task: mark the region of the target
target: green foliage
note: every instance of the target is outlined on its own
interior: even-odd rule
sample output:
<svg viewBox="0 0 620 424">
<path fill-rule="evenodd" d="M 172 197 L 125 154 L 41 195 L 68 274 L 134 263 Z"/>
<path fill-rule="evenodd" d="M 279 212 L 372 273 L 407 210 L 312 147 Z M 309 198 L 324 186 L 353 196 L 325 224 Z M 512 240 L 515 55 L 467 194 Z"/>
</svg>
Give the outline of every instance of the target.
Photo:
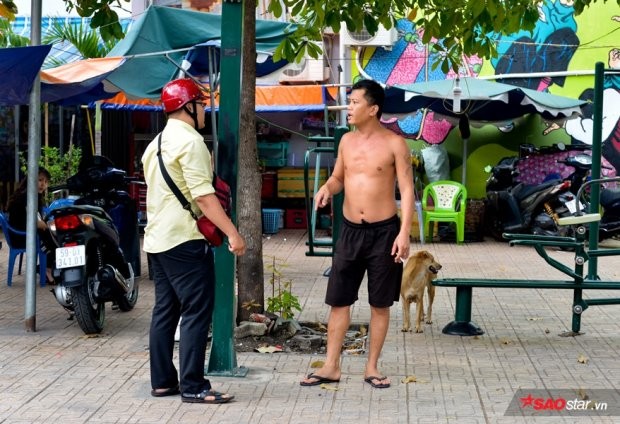
<svg viewBox="0 0 620 424">
<path fill-rule="evenodd" d="M 267 304 L 266 311 L 273 313 L 279 313 L 283 319 L 290 319 L 294 317 L 294 310 L 301 311 L 301 307 L 297 296 L 292 294 L 292 280 L 284 280 L 282 277 L 282 273 L 281 268 L 285 266 L 282 262 L 277 263 L 275 257 L 272 257 L 272 264 L 268 266 L 268 270 L 271 271 L 271 277 L 269 281 L 272 287 L 272 296 L 267 299 Z"/>
<path fill-rule="evenodd" d="M 67 152 L 61 155 L 60 150 L 56 147 L 51 147 L 43 146 L 39 161 L 39 166 L 46 168 L 50 172 L 51 178 L 49 185 L 51 187 L 65 183 L 67 178 L 77 172 L 81 157 L 81 148 L 72 146 Z M 22 151 L 20 154 L 20 168 L 22 172 L 27 173 L 27 159 Z M 48 193 L 48 198 L 46 199 L 48 203 L 52 200 L 52 193 Z"/>
<path fill-rule="evenodd" d="M 105 57 L 110 50 L 114 47 L 115 41 L 101 42 L 97 31 L 87 28 L 82 25 L 71 25 L 58 21 L 54 21 L 48 32 L 42 40 L 42 44 L 51 44 L 64 41 L 67 41 L 73 45 L 84 58 L 96 58 Z M 51 64 L 55 66 L 63 64 L 58 62 Z"/>
<path fill-rule="evenodd" d="M 441 59 L 434 67 L 441 66 L 444 71 L 451 68 L 457 71 L 464 55 L 476 55 L 487 60 L 496 55 L 495 34 L 510 34 L 520 29 L 531 30 L 538 19 L 537 0 L 376 0 L 371 3 L 366 0 L 348 0 L 345 4 L 340 0 L 270 0 L 268 8 L 277 18 L 285 13 L 284 4 L 293 18 L 289 34 L 275 50 L 274 61 L 284 58 L 289 61 L 299 61 L 307 53 L 314 58 L 318 57 L 318 43 L 327 27 L 331 27 L 335 33 L 339 33 L 343 22 L 349 31 L 358 31 L 365 27 L 370 34 L 375 34 L 381 24 L 387 28 L 392 28 L 395 17 L 408 17 L 425 30 L 424 41 L 432 45 L 440 54 Z M 111 9 L 111 5 L 122 6 L 131 0 L 64 0 L 68 12 L 75 9 L 81 17 L 92 17 L 91 27 L 99 30 L 103 41 L 121 40 L 124 36 L 117 14 Z M 594 3 L 608 0 L 574 0 L 574 8 L 577 16 Z M 15 7 L 11 0 L 0 0 L 8 16 Z M 445 40 L 442 46 L 436 44 L 436 40 Z M 620 7 L 620 0 L 615 1 Z"/>
<path fill-rule="evenodd" d="M 21 47 L 28 46 L 30 42 L 29 38 L 21 36 L 13 32 L 13 30 L 10 23 L 7 19 L 0 17 L 0 47 Z"/>
<path fill-rule="evenodd" d="M 439 53 L 440 60 L 433 64 L 434 69 L 440 66 L 445 73 L 451 68 L 457 72 L 464 56 L 476 55 L 487 60 L 497 55 L 495 41 L 498 34 L 510 34 L 522 29 L 531 31 L 539 18 L 537 1 L 529 0 L 391 0 L 380 0 L 370 3 L 366 0 L 349 0 L 344 8 L 340 0 L 283 0 L 292 16 L 293 24 L 290 34 L 277 48 L 274 55 L 274 61 L 282 58 L 292 61 L 303 57 L 306 51 L 314 57 L 312 53 L 314 42 L 321 40 L 321 35 L 326 27 L 331 27 L 335 33 L 341 32 L 342 22 L 349 31 L 358 31 L 364 28 L 374 36 L 380 23 L 386 28 L 392 28 L 395 17 L 407 17 L 424 30 L 423 42 L 430 45 Z M 575 14 L 580 14 L 587 7 L 600 0 L 574 0 Z M 285 13 L 279 0 L 269 1 L 269 11 L 278 17 Z M 620 5 L 620 0 L 615 1 Z"/>
<path fill-rule="evenodd" d="M 123 39 L 125 35 L 120 24 L 118 14 L 110 7 L 114 5 L 122 7 L 125 2 L 128 6 L 131 0 L 63 0 L 66 6 L 66 10 L 69 12 L 75 8 L 78 14 L 82 17 L 92 17 L 90 25 L 92 29 L 99 29 L 100 34 L 102 39 L 106 42 Z"/>
</svg>

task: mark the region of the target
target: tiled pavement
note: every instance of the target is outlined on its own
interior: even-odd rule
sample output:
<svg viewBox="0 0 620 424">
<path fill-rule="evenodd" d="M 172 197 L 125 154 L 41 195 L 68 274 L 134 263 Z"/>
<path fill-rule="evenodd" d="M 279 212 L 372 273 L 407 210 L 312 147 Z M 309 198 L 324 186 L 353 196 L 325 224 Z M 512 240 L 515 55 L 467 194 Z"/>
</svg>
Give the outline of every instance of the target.
<svg viewBox="0 0 620 424">
<path fill-rule="evenodd" d="M 582 336 L 561 338 L 559 334 L 570 328 L 572 291 L 527 289 L 474 289 L 473 320 L 487 332 L 481 337 L 460 337 L 444 335 L 440 329 L 454 317 L 454 288 L 438 288 L 434 309 L 434 324 L 424 326 L 424 334 L 400 333 L 402 313 L 398 304 L 392 309 L 391 324 L 379 368 L 394 381 L 392 387 L 385 390 L 372 389 L 361 380 L 366 356 L 343 355 L 341 382 L 331 390 L 318 387 L 300 387 L 298 382 L 320 355 L 236 353 L 237 364 L 250 369 L 246 377 L 210 377 L 215 389 L 235 394 L 235 401 L 224 405 L 183 404 L 178 397 L 157 399 L 150 396 L 147 338 L 154 293 L 143 263 L 140 298 L 135 309 L 125 314 L 108 309 L 105 330 L 99 337 L 86 337 L 53 298 L 48 289 L 37 287 L 37 332 L 24 332 L 24 276 L 15 276 L 12 288 L 7 288 L 4 275 L 0 283 L 0 423 L 369 423 L 443 423 L 620 422 L 620 415 L 578 418 L 555 413 L 548 417 L 508 417 L 504 414 L 517 389 L 583 389 L 620 389 L 620 305 L 592 307 L 583 313 Z M 443 265 L 440 277 L 561 278 L 559 273 L 543 262 L 532 249 L 488 241 L 468 244 L 433 243 L 424 245 Z M 265 262 L 271 255 L 287 263 L 284 271 L 303 307 L 299 321 L 327 321 L 328 308 L 322 303 L 327 279 L 322 274 L 329 267 L 330 258 L 305 256 L 305 234 L 299 230 L 285 230 L 264 240 Z M 599 272 L 603 278 L 620 280 L 620 258 L 600 258 Z M 369 313 L 364 289 L 352 312 L 353 323 L 368 323 Z M 551 254 L 570 266 L 574 255 L 568 252 L 555 252 Z M 5 273 L 8 254 L 5 246 L 0 253 L 0 270 Z M 616 297 L 615 291 L 587 292 L 591 297 Z M 405 383 L 401 380 L 414 375 L 418 382 Z M 420 249 L 419 243 L 413 243 L 412 249 Z"/>
</svg>

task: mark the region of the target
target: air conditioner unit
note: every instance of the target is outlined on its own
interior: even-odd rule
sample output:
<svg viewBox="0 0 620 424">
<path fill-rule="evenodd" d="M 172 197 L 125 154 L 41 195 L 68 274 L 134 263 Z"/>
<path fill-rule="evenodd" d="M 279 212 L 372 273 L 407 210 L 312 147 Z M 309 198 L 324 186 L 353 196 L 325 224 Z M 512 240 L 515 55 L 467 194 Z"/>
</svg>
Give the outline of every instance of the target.
<svg viewBox="0 0 620 424">
<path fill-rule="evenodd" d="M 389 30 L 379 24 L 378 30 L 373 37 L 364 27 L 361 31 L 352 32 L 347 29 L 345 24 L 343 23 L 341 32 L 340 34 L 342 38 L 343 44 L 353 46 L 380 46 L 389 49 L 395 44 L 398 39 L 398 30 L 393 25 Z"/>
<path fill-rule="evenodd" d="M 325 66 L 324 56 L 315 59 L 307 55 L 307 56 L 298 63 L 289 63 L 281 72 L 279 82 L 283 84 L 313 82 L 323 82 L 330 78 L 330 68 Z M 322 50 L 323 48 L 322 43 L 318 43 Z"/>
</svg>

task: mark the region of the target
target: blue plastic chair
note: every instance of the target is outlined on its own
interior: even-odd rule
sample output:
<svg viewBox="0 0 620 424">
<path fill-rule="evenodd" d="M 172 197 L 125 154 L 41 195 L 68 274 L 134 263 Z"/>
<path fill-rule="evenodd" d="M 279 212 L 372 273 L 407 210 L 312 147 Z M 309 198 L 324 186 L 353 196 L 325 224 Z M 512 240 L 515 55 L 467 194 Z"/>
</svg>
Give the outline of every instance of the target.
<svg viewBox="0 0 620 424">
<path fill-rule="evenodd" d="M 26 253 L 26 248 L 17 248 L 13 246 L 11 239 L 12 235 L 21 235 L 26 236 L 26 232 L 17 230 L 10 226 L 4 213 L 0 212 L 0 222 L 5 239 L 9 249 L 9 260 L 7 281 L 7 285 L 11 287 L 15 261 L 19 255 L 18 275 L 21 275 L 22 262 L 24 253 Z M 46 278 L 47 258 L 46 254 L 41 249 L 39 238 L 37 236 L 37 251 L 39 263 L 40 285 L 43 288 L 46 284 Z"/>
</svg>

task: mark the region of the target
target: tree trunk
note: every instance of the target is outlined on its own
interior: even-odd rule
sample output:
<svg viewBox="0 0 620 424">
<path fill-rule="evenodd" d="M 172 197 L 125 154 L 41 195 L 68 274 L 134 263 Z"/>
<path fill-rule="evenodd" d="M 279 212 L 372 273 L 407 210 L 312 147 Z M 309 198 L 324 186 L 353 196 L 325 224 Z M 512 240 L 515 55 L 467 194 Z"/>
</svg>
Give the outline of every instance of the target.
<svg viewBox="0 0 620 424">
<path fill-rule="evenodd" d="M 237 264 L 238 276 L 238 300 L 237 321 L 247 320 L 251 312 L 263 312 L 264 306 L 264 285 L 263 276 L 261 194 L 262 178 L 259 167 L 255 123 L 256 50 L 255 42 L 256 2 L 245 0 L 244 5 L 243 31 L 242 84 L 241 92 L 240 129 L 238 179 L 238 191 L 237 214 L 239 230 L 246 240 L 247 248 L 246 254 L 240 257 Z"/>
</svg>

